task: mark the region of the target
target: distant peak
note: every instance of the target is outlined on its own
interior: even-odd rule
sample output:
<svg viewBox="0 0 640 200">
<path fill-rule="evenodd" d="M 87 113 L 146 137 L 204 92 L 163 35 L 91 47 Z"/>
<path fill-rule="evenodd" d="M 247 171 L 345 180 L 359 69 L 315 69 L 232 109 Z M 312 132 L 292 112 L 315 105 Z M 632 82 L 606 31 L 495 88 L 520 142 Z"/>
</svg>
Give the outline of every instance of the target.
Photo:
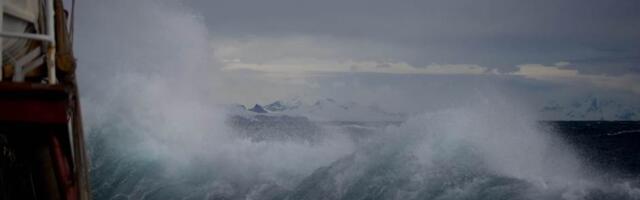
<svg viewBox="0 0 640 200">
<path fill-rule="evenodd" d="M 255 104 L 253 108 L 252 108 L 248 110 L 256 113 L 268 113 L 268 111 L 263 108 L 263 107 L 258 104 Z"/>
<path fill-rule="evenodd" d="M 269 111 L 274 112 L 283 111 L 287 109 L 287 107 L 280 101 L 276 101 L 272 103 L 265 106 L 264 108 Z"/>
</svg>

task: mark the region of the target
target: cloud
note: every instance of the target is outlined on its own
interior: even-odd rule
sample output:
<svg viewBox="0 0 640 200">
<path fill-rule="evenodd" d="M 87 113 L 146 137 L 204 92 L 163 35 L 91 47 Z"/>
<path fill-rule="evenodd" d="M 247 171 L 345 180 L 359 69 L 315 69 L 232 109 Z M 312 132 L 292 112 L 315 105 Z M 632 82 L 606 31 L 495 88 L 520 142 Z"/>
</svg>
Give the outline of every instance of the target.
<svg viewBox="0 0 640 200">
<path fill-rule="evenodd" d="M 369 72 L 403 74 L 483 74 L 488 72 L 489 68 L 471 64 L 432 64 L 416 66 L 406 61 L 392 60 L 389 55 L 393 49 L 379 44 L 371 43 L 360 43 L 356 41 L 344 41 L 332 38 L 321 38 L 306 36 L 294 36 L 292 37 L 253 37 L 240 39 L 228 38 L 215 38 L 211 43 L 216 58 L 223 61 L 224 70 L 251 70 L 265 72 L 294 73 L 323 72 Z"/>
<path fill-rule="evenodd" d="M 597 75 L 591 74 L 583 74 L 575 69 L 568 69 L 560 68 L 571 64 L 567 62 L 560 62 L 553 66 L 548 66 L 537 64 L 526 64 L 518 66 L 519 70 L 509 74 L 543 81 L 561 82 L 561 83 L 573 85 L 588 84 L 595 87 L 615 89 L 632 92 L 640 95 L 640 75 L 629 74 L 623 75 L 607 75 L 601 74 Z"/>
<path fill-rule="evenodd" d="M 514 76 L 542 81 L 574 85 L 586 84 L 594 87 L 615 89 L 637 93 L 640 93 L 638 75 L 632 74 L 598 74 L 584 73 L 579 70 L 583 65 L 564 61 L 555 61 L 553 65 L 535 64 L 520 64 L 514 66 L 515 70 L 508 72 L 501 71 L 494 67 L 475 64 L 436 64 L 416 65 L 406 61 L 394 59 L 388 55 L 393 55 L 392 48 L 373 42 L 366 43 L 356 40 L 344 40 L 328 37 L 299 36 L 263 37 L 254 36 L 245 38 L 230 38 L 218 37 L 211 42 L 216 58 L 223 61 L 223 71 L 249 70 L 269 74 L 277 73 L 300 77 L 315 73 L 371 73 L 441 75 L 483 75 L 496 77 L 501 76 Z M 403 53 L 402 49 L 396 49 Z"/>
<path fill-rule="evenodd" d="M 406 62 L 413 66 L 420 67 L 434 63 L 455 64 L 475 64 L 504 72 L 517 70 L 516 65 L 527 63 L 539 63 L 549 65 L 560 60 L 568 61 L 577 65 L 565 67 L 592 74 L 609 74 L 640 73 L 640 36 L 640 11 L 640 1 L 634 0 L 601 1 L 597 0 L 549 0 L 527 1 L 492 0 L 483 1 L 467 0 L 450 1 L 446 0 L 417 1 L 411 0 L 386 1 L 382 0 L 335 0 L 313 1 L 283 0 L 262 1 L 256 0 L 186 0 L 186 4 L 200 10 L 214 37 L 224 37 L 248 40 L 250 45 L 279 45 L 292 47 L 297 44 L 322 43 L 314 46 L 320 49 L 305 49 L 306 53 L 317 50 L 319 59 L 328 56 L 344 59 L 347 55 L 356 60 L 389 60 Z M 297 51 L 261 51 L 254 54 L 262 53 L 266 56 L 279 55 L 297 55 Z M 325 48 L 332 48 L 343 44 L 359 47 L 328 54 Z M 251 37 L 276 38 L 273 43 L 258 43 Z"/>
<path fill-rule="evenodd" d="M 380 68 L 390 68 L 392 67 L 391 63 L 381 62 L 379 61 L 375 67 Z"/>
<path fill-rule="evenodd" d="M 555 66 L 546 66 L 539 64 L 526 64 L 518 66 L 519 70 L 510 74 L 517 75 L 521 75 L 526 77 L 537 78 L 535 77 L 542 78 L 573 78 L 578 77 L 578 71 L 574 69 L 562 69 Z"/>
<path fill-rule="evenodd" d="M 222 98 L 221 102 L 250 104 L 292 97 L 340 97 L 369 104 L 389 106 L 390 110 L 413 111 L 423 108 L 438 109 L 457 101 L 465 101 L 469 94 L 494 89 L 509 88 L 527 99 L 573 94 L 577 91 L 598 92 L 605 90 L 634 94 L 628 100 L 636 103 L 640 92 L 640 77 L 632 70 L 638 68 L 637 52 L 640 45 L 637 26 L 637 4 L 622 0 L 612 5 L 589 1 L 520 2 L 489 0 L 496 4 L 474 1 L 342 1 L 332 0 L 307 2 L 283 0 L 266 1 L 226 0 L 198 2 L 187 0 L 188 9 L 178 2 L 162 2 L 181 9 L 177 12 L 155 9 L 145 1 L 128 3 L 133 5 L 120 7 L 101 1 L 94 1 L 84 4 L 95 9 L 80 9 L 76 36 L 77 52 L 81 82 L 93 83 L 96 78 L 110 77 L 120 85 L 120 73 L 137 73 L 145 80 L 157 74 L 170 74 L 166 80 L 172 83 L 197 83 L 208 88 L 200 93 Z M 84 93 L 112 99 L 104 89 L 114 84 L 81 84 L 98 89 L 83 88 Z M 624 60 L 620 66 L 608 67 L 612 60 Z M 141 13 L 136 8 L 151 8 L 149 12 Z M 131 21 L 131 13 L 141 15 Z M 619 67 L 631 63 L 637 67 Z M 574 4 L 584 9 L 572 9 Z M 585 9 L 595 13 L 582 13 Z"/>
<path fill-rule="evenodd" d="M 423 67 L 415 67 L 407 63 L 402 62 L 394 63 L 384 63 L 385 67 L 380 67 L 379 63 L 375 61 L 352 61 L 338 62 L 327 60 L 320 60 L 312 59 L 308 60 L 302 59 L 285 59 L 259 64 L 253 63 L 233 62 L 225 63 L 223 70 L 250 70 L 271 73 L 296 74 L 327 72 L 368 72 L 398 74 L 429 74 L 436 75 L 459 74 L 476 75 L 487 74 L 488 69 L 477 65 L 451 65 L 453 64 L 442 65 L 434 64 Z"/>
</svg>

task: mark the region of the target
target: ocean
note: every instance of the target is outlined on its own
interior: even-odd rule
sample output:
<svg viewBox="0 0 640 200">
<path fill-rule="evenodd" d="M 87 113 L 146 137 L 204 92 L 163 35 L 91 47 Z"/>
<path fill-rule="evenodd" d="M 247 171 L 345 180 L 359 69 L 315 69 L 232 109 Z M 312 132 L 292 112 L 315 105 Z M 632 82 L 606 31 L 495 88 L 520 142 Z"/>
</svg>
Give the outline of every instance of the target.
<svg viewBox="0 0 640 200">
<path fill-rule="evenodd" d="M 494 75 L 488 75 L 486 85 L 473 81 L 460 85 L 460 91 L 448 91 L 459 79 L 435 78 L 433 91 L 422 90 L 428 83 L 415 82 L 416 92 L 426 98 L 414 98 L 412 93 L 396 96 L 392 83 L 374 79 L 369 82 L 382 83 L 378 89 L 357 87 L 352 91 L 332 93 L 328 96 L 351 96 L 358 102 L 379 98 L 392 106 L 413 102 L 424 107 L 409 111 L 415 114 L 402 121 L 357 121 L 367 119 L 367 114 L 351 112 L 353 121 L 314 121 L 305 117 L 274 114 L 234 114 L 226 112 L 219 104 L 261 100 L 253 98 L 268 95 L 285 98 L 297 95 L 326 96 L 309 90 L 295 91 L 281 86 L 303 84 L 329 92 L 341 86 L 337 80 L 327 84 L 316 83 L 313 79 L 291 79 L 266 73 L 257 80 L 272 80 L 282 84 L 264 85 L 244 76 L 238 76 L 224 63 L 236 61 L 218 58 L 211 46 L 223 30 L 207 26 L 202 16 L 178 1 L 149 0 L 145 1 L 96 1 L 78 4 L 78 24 L 74 40 L 86 138 L 90 161 L 90 179 L 94 200 L 156 199 L 288 199 L 292 200 L 313 199 L 488 199 L 640 199 L 640 162 L 637 144 L 640 122 L 540 122 L 535 110 L 527 110 L 530 103 L 503 89 L 508 82 L 493 82 Z M 545 84 L 537 89 L 542 94 L 556 86 Z M 430 104 L 431 99 L 442 100 L 444 104 Z M 367 85 L 353 77 L 354 85 Z M 274 89 L 274 95 L 262 89 Z M 237 96 L 234 100 L 222 97 Z"/>
<path fill-rule="evenodd" d="M 89 141 L 91 164 L 91 179 L 94 198 L 99 199 L 493 199 L 640 199 L 640 153 L 636 144 L 640 136 L 640 122 L 628 121 L 549 121 L 532 123 L 513 121 L 506 127 L 495 126 L 494 120 L 484 121 L 472 117 L 466 120 L 441 121 L 461 115 L 456 112 L 424 116 L 405 122 L 360 123 L 356 122 L 311 122 L 302 117 L 274 116 L 238 116 L 229 118 L 226 123 L 235 135 L 227 139 L 228 147 L 201 146 L 205 150 L 187 154 L 167 154 L 172 146 L 146 148 L 149 138 L 123 126 L 111 125 L 90 128 Z M 225 146 L 212 141 L 211 145 Z"/>
</svg>

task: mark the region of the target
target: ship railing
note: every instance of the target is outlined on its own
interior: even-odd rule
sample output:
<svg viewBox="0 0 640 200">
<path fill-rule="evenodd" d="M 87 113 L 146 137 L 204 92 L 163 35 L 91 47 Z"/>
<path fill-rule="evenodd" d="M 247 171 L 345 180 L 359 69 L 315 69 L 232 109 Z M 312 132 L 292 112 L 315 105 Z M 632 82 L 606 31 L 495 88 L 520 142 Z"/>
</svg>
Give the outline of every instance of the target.
<svg viewBox="0 0 640 200">
<path fill-rule="evenodd" d="M 46 47 L 47 49 L 45 57 L 39 55 L 42 50 L 39 48 L 34 49 L 20 58 L 16 60 L 14 67 L 14 72 L 12 78 L 12 82 L 23 82 L 27 73 L 43 64 L 44 60 L 46 60 L 47 72 L 47 84 L 57 84 L 55 60 L 56 48 L 54 18 L 54 0 L 45 0 L 45 9 L 46 14 L 45 18 L 46 22 L 46 34 L 10 32 L 5 32 L 3 28 L 3 23 L 5 0 L 0 0 L 0 45 L 2 44 L 3 38 L 17 38 L 35 40 L 41 41 L 46 43 Z M 2 81 L 4 64 L 2 59 L 0 59 L 0 82 Z M 3 47 L 0 46 L 0 56 L 3 56 Z"/>
</svg>

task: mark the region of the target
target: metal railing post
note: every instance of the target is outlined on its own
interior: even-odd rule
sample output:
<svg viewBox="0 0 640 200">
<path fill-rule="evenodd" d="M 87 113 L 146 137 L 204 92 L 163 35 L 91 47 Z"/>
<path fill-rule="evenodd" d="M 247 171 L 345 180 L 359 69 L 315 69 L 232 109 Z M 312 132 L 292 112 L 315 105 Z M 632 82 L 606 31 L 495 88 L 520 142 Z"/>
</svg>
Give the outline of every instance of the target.
<svg viewBox="0 0 640 200">
<path fill-rule="evenodd" d="M 56 74 L 55 57 L 56 51 L 55 32 L 54 19 L 55 15 L 54 4 L 54 0 L 48 0 L 47 3 L 47 34 L 49 37 L 49 43 L 47 51 L 47 62 L 48 72 L 49 84 L 56 84 L 57 82 Z"/>
</svg>

